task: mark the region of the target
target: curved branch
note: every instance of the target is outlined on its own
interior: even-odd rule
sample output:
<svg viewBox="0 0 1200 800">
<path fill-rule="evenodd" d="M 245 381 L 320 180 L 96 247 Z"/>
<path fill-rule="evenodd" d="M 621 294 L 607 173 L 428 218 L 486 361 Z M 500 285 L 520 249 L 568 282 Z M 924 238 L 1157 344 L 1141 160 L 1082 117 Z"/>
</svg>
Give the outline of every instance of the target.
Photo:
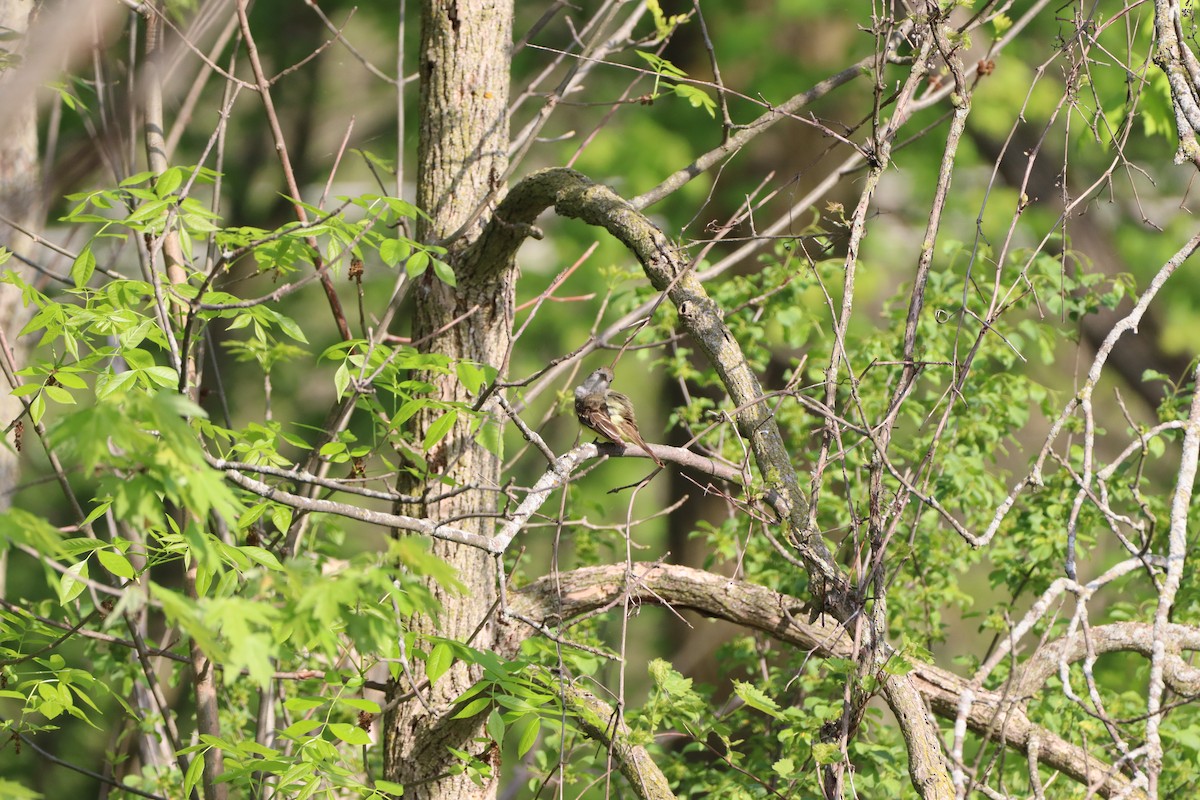
<svg viewBox="0 0 1200 800">
<path fill-rule="evenodd" d="M 533 173 L 512 188 L 475 244 L 463 256 L 469 267 L 482 273 L 511 269 L 517 249 L 533 231 L 532 222 L 550 206 L 560 215 L 581 220 L 607 230 L 638 258 L 654 288 L 666 294 L 677 308 L 680 323 L 712 363 L 735 404 L 738 432 L 748 441 L 769 490 L 777 494 L 787 522 L 789 537 L 806 565 L 819 605 L 846 620 L 855 608 L 848 595 L 848 585 L 821 536 L 808 526 L 808 506 L 778 427 L 767 404 L 763 403 L 763 389 L 724 320 L 721 309 L 707 294 L 686 257 L 646 216 L 612 190 L 571 169 L 554 168 Z"/>
<path fill-rule="evenodd" d="M 553 168 L 533 173 L 512 188 L 474 244 L 462 256 L 468 272 L 482 276 L 512 269 L 517 249 L 534 230 L 532 223 L 550 205 L 558 214 L 604 228 L 638 258 L 652 286 L 670 299 L 677 309 L 679 322 L 711 362 L 733 401 L 738 432 L 749 444 L 760 473 L 787 529 L 788 538 L 802 559 L 818 609 L 828 611 L 842 623 L 852 619 L 861 605 L 819 533 L 810 527 L 808 502 L 758 378 L 723 319 L 723 310 L 708 295 L 684 253 L 638 209 L 610 189 L 571 169 Z M 883 680 L 905 738 L 913 783 L 925 797 L 953 797 L 953 793 L 935 726 L 928 722 L 909 677 L 884 676 Z"/>
<path fill-rule="evenodd" d="M 1022 702 L 1036 694 L 1049 679 L 1058 672 L 1060 665 L 1115 652 L 1135 652 L 1148 658 L 1152 657 L 1155 638 L 1154 625 L 1150 623 L 1123 622 L 1091 627 L 1085 632 L 1079 631 L 1041 647 L 1025 661 L 1014 683 L 1013 699 Z M 1164 665 L 1164 679 L 1171 690 L 1185 697 L 1200 695 L 1200 669 L 1187 663 L 1179 654 L 1181 650 L 1200 651 L 1200 629 L 1182 624 L 1166 624 L 1163 629 L 1163 639 L 1167 644 Z"/>
<path fill-rule="evenodd" d="M 608 606 L 626 593 L 636 602 L 688 609 L 770 635 L 776 639 L 825 657 L 852 658 L 852 642 L 841 626 L 824 614 L 807 623 L 806 602 L 764 587 L 687 567 L 657 564 L 619 565 L 586 568 L 548 576 L 508 595 L 509 608 L 515 614 L 561 626 L 572 619 Z M 972 692 L 972 704 L 966 727 L 985 738 L 1027 754 L 1032 746 L 1040 763 L 1061 772 L 1104 797 L 1146 798 L 1145 792 L 1114 767 L 1081 748 L 1031 722 L 1010 694 L 972 688 L 966 679 L 932 665 L 919 664 L 906 676 L 882 675 L 885 698 L 901 723 L 932 732 L 932 738 L 923 735 L 908 745 L 910 759 L 922 759 L 909 770 L 916 776 L 931 756 L 941 771 L 937 732 L 925 709 L 945 719 L 954 719 L 963 695 Z M 531 631 L 509 625 L 504 650 L 511 653 Z"/>
</svg>

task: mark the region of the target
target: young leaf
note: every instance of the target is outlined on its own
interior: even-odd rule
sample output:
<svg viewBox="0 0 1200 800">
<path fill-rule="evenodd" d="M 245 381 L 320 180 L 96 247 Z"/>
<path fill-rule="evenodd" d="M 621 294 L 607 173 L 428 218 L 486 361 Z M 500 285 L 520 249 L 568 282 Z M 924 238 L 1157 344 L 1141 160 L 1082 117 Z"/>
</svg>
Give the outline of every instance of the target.
<svg viewBox="0 0 1200 800">
<path fill-rule="evenodd" d="M 489 697 L 478 697 L 470 702 L 452 717 L 455 719 L 467 718 L 475 716 L 490 706 L 492 701 Z"/>
<path fill-rule="evenodd" d="M 402 239 L 386 239 L 380 244 L 379 251 L 380 257 L 387 266 L 393 267 L 409 256 L 411 252 L 411 245 L 408 240 Z"/>
<path fill-rule="evenodd" d="M 415 278 L 424 273 L 428 266 L 430 258 L 428 253 L 424 251 L 417 251 L 410 256 L 404 265 L 407 273 L 410 278 Z"/>
<path fill-rule="evenodd" d="M 136 573 L 133 567 L 124 554 L 114 550 L 102 549 L 96 551 L 96 555 L 102 566 L 115 576 L 128 580 L 134 579 Z"/>
<path fill-rule="evenodd" d="M 347 723 L 329 723 L 327 727 L 334 736 L 350 745 L 357 746 L 364 746 L 371 745 L 372 741 L 368 733 L 355 725 Z"/>
<path fill-rule="evenodd" d="M 506 727 L 502 716 L 496 708 L 493 708 L 488 717 L 486 727 L 488 734 L 494 741 L 499 742 L 503 741 Z"/>
<path fill-rule="evenodd" d="M 762 691 L 751 684 L 739 681 L 734 681 L 735 693 L 749 706 L 777 718 L 779 717 L 779 705 Z"/>
<path fill-rule="evenodd" d="M 675 84 L 672 89 L 676 95 L 686 100 L 695 108 L 701 108 L 707 112 L 709 116 L 715 118 L 716 103 L 708 93 L 696 87 L 684 84 Z"/>
<path fill-rule="evenodd" d="M 836 744 L 826 743 L 818 743 L 813 745 L 812 754 L 815 761 L 820 764 L 827 764 L 834 763 L 840 760 L 842 756 L 840 748 Z"/>
<path fill-rule="evenodd" d="M 95 270 L 97 262 L 90 245 L 85 246 L 73 263 L 70 271 L 70 275 L 77 289 L 83 288 L 90 280 Z"/>
<path fill-rule="evenodd" d="M 300 714 L 325 705 L 325 700 L 318 697 L 294 697 L 284 701 L 284 707 L 289 711 L 295 714 Z"/>
<path fill-rule="evenodd" d="M 88 560 L 83 560 L 68 568 L 60 577 L 57 587 L 60 604 L 65 605 L 79 596 L 87 586 L 85 582 L 88 578 Z"/>
<path fill-rule="evenodd" d="M 453 659 L 453 654 L 449 645 L 444 642 L 440 642 L 432 648 L 426 662 L 426 675 L 432 686 L 451 666 Z"/>
<path fill-rule="evenodd" d="M 441 441 L 451 429 L 457 420 L 458 413 L 457 410 L 452 409 L 445 414 L 430 425 L 423 442 L 423 448 L 426 452 Z"/>
<path fill-rule="evenodd" d="M 457 285 L 455 276 L 451 267 L 447 263 L 433 258 L 432 263 L 436 276 L 450 286 L 455 288 Z"/>
<path fill-rule="evenodd" d="M 183 792 L 185 796 L 193 796 L 202 776 L 205 762 L 205 758 L 199 753 L 194 753 L 189 764 L 183 780 Z"/>
<path fill-rule="evenodd" d="M 338 398 L 343 397 L 350 381 L 349 367 L 347 362 L 343 362 L 336 371 L 334 376 L 336 393 Z"/>
<path fill-rule="evenodd" d="M 649 63 L 656 73 L 669 77 L 682 78 L 686 77 L 686 72 L 680 69 L 671 62 L 663 58 L 652 53 L 636 50 L 635 53 Z"/>
<path fill-rule="evenodd" d="M 183 182 L 183 170 L 179 167 L 171 167 L 162 174 L 157 180 L 154 187 L 156 193 L 159 198 L 165 198 L 181 186 Z"/>
<path fill-rule="evenodd" d="M 380 714 L 382 710 L 378 703 L 364 698 L 350 697 L 343 697 L 338 700 L 339 703 L 350 707 L 356 710 L 376 715 Z"/>
<path fill-rule="evenodd" d="M 487 375 L 484 368 L 475 363 L 467 361 L 459 361 L 455 366 L 457 375 L 461 383 L 473 394 L 478 395 L 482 389 L 487 379 Z"/>
<path fill-rule="evenodd" d="M 540 718 L 535 714 L 527 714 L 518 725 L 524 724 L 524 727 L 520 735 L 518 743 L 518 758 L 523 758 L 532 748 L 535 743 L 540 732 Z"/>
</svg>

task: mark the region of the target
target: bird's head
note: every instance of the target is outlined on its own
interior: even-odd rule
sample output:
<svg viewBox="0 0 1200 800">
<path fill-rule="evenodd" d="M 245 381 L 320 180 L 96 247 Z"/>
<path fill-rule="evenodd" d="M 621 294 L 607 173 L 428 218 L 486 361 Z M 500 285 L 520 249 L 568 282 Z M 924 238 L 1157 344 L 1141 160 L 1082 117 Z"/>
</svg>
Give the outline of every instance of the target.
<svg viewBox="0 0 1200 800">
<path fill-rule="evenodd" d="M 613 371 L 607 367 L 604 367 L 594 370 L 585 381 L 575 389 L 575 397 L 581 397 L 595 393 L 601 393 L 606 391 L 613 378 Z"/>
</svg>

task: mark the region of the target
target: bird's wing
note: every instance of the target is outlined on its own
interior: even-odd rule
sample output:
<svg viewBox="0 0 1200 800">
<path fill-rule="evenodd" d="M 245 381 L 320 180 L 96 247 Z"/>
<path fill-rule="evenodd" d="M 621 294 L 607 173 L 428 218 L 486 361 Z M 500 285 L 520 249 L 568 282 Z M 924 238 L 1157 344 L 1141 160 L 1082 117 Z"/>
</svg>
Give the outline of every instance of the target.
<svg viewBox="0 0 1200 800">
<path fill-rule="evenodd" d="M 620 443 L 625 441 L 620 430 L 609 417 L 606 407 L 602 398 L 590 394 L 576 402 L 576 411 L 581 424 L 613 442 Z"/>
<path fill-rule="evenodd" d="M 660 467 L 664 465 L 653 452 L 640 434 L 632 404 L 628 397 L 618 392 L 609 391 L 606 396 L 606 404 L 609 416 L 621 434 L 621 439 L 616 441 L 622 441 L 634 444 L 643 449 Z"/>
</svg>

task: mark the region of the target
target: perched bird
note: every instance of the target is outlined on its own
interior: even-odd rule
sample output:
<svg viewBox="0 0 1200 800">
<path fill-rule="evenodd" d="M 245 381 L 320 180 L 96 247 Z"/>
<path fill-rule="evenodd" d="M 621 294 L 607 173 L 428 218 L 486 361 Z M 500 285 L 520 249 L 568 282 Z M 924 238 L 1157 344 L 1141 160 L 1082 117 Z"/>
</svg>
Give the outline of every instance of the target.
<svg viewBox="0 0 1200 800">
<path fill-rule="evenodd" d="M 626 443 L 635 444 L 647 453 L 660 467 L 664 466 L 640 435 L 632 405 L 628 397 L 608 388 L 613 379 L 613 370 L 603 367 L 594 371 L 575 391 L 575 411 L 581 424 L 606 439 L 615 443 Z"/>
</svg>

